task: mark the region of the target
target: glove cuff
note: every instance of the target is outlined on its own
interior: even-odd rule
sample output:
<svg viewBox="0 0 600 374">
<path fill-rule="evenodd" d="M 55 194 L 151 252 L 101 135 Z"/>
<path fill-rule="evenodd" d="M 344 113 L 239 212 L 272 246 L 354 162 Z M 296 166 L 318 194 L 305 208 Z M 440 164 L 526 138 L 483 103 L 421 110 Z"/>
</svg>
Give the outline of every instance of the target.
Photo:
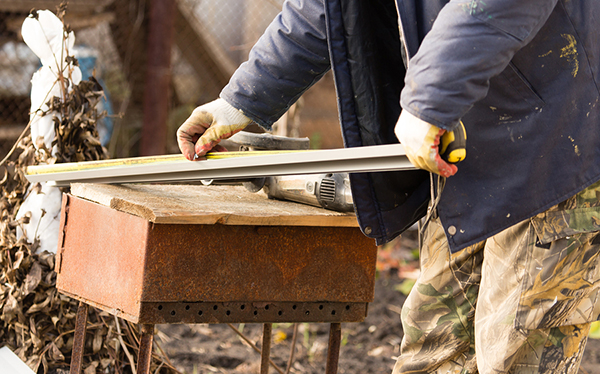
<svg viewBox="0 0 600 374">
<path fill-rule="evenodd" d="M 248 125 L 252 120 L 245 115 L 244 115 L 242 111 L 237 109 L 230 104 L 222 98 L 219 98 L 214 101 L 206 105 L 211 105 L 213 113 L 221 113 L 227 119 L 230 124 L 239 124 Z"/>
</svg>

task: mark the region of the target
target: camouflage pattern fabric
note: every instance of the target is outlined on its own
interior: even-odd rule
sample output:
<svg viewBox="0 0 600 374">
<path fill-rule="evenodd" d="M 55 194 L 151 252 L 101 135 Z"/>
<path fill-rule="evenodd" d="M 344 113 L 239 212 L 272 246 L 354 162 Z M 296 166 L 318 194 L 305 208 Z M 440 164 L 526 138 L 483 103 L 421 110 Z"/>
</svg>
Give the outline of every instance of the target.
<svg viewBox="0 0 600 374">
<path fill-rule="evenodd" d="M 394 374 L 407 373 L 577 373 L 591 323 L 600 317 L 600 303 L 598 296 L 600 285 L 600 269 L 598 265 L 600 246 L 600 183 L 596 183 L 582 192 L 545 212 L 522 222 L 486 240 L 454 254 L 450 253 L 442 226 L 436 218 L 431 221 L 424 232 L 421 254 L 421 275 L 403 306 L 402 321 L 405 335 L 402 344 L 401 355 L 394 368 Z"/>
</svg>

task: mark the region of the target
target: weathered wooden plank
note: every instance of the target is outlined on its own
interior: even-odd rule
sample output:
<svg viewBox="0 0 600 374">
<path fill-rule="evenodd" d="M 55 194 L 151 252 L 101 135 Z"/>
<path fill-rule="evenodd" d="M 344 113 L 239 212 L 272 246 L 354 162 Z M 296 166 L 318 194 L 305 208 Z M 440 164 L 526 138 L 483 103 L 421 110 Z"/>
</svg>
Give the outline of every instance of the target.
<svg viewBox="0 0 600 374">
<path fill-rule="evenodd" d="M 268 199 L 264 192 L 252 193 L 241 186 L 166 185 L 131 184 L 125 185 L 93 184 L 72 184 L 71 194 L 114 209 L 144 218 L 153 223 L 172 224 L 213 224 L 236 225 L 296 226 L 357 227 L 358 225 L 354 214 L 342 213 L 291 202 Z"/>
</svg>

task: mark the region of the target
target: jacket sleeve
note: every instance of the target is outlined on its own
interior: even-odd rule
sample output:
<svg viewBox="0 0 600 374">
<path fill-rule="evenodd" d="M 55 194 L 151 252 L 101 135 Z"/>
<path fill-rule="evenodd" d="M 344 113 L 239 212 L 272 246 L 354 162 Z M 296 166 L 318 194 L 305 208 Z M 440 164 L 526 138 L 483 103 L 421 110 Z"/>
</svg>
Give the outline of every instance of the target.
<svg viewBox="0 0 600 374">
<path fill-rule="evenodd" d="M 425 121 L 447 130 L 454 128 L 462 116 L 478 101 L 487 95 L 490 79 L 504 70 L 516 52 L 530 42 L 544 24 L 557 4 L 557 0 L 452 0 L 443 7 L 435 21 L 430 32 L 426 35 L 415 56 L 409 61 L 404 89 L 401 94 L 401 107 Z"/>
<path fill-rule="evenodd" d="M 323 0 L 289 0 L 284 2 L 282 11 L 274 20 L 250 52 L 249 59 L 238 68 L 219 96 L 263 127 L 269 129 L 305 91 L 323 76 L 330 68 L 328 47 L 326 35 L 324 5 Z"/>
</svg>

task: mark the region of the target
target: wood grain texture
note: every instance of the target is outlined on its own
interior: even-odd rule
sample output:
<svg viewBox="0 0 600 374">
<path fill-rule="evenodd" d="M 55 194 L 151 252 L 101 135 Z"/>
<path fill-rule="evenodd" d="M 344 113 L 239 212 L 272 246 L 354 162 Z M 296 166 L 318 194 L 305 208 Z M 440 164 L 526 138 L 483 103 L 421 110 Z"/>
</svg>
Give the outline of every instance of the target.
<svg viewBox="0 0 600 374">
<path fill-rule="evenodd" d="M 293 226 L 358 227 L 355 215 L 350 213 L 341 213 L 307 205 L 291 202 L 268 199 L 263 192 L 251 193 L 241 186 L 165 185 L 133 184 L 114 185 L 108 184 L 71 184 L 71 194 L 120 211 L 144 218 L 153 223 L 176 224 L 213 224 L 236 225 Z"/>
</svg>

